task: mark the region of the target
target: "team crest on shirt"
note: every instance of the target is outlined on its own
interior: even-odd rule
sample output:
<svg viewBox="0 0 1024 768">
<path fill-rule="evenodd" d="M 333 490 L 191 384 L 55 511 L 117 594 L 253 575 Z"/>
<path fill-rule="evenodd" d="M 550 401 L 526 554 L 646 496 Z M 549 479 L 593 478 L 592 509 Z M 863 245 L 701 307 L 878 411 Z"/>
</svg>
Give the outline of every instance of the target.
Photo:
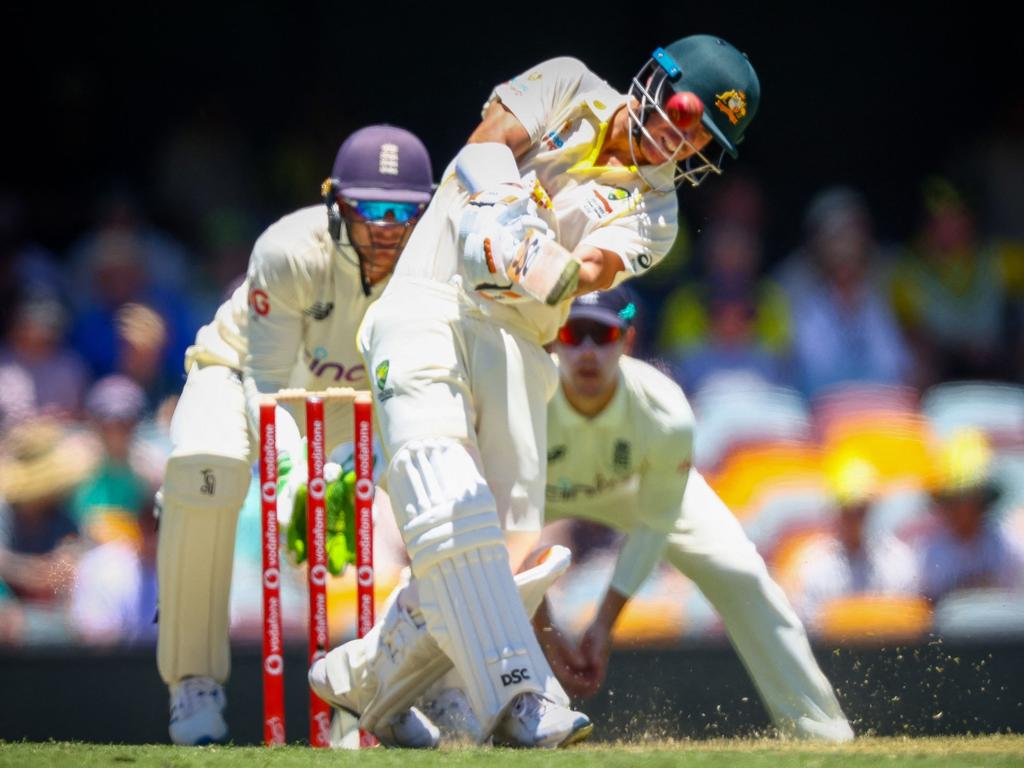
<svg viewBox="0 0 1024 768">
<path fill-rule="evenodd" d="M 547 458 L 548 463 L 552 463 L 557 461 L 564 457 L 567 451 L 567 447 L 563 445 L 548 449 Z"/>
<path fill-rule="evenodd" d="M 629 471 L 631 464 L 631 446 L 628 441 L 620 439 L 615 441 L 613 452 L 613 463 L 616 469 L 620 471 Z"/>
<path fill-rule="evenodd" d="M 384 360 L 377 365 L 375 369 L 375 379 L 378 390 L 378 398 L 381 403 L 393 396 L 394 392 L 393 388 L 386 386 L 390 368 L 389 360 Z"/>
<path fill-rule="evenodd" d="M 738 124 L 741 119 L 746 116 L 746 97 L 743 91 L 730 90 L 716 96 L 716 107 L 726 115 L 732 125 Z"/>
</svg>

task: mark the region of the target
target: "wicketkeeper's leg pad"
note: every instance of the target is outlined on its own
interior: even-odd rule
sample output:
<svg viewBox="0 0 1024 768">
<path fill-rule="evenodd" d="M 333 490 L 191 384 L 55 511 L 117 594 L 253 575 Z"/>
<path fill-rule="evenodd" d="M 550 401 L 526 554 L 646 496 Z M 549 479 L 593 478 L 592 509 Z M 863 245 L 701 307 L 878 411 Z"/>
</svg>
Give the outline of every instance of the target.
<svg viewBox="0 0 1024 768">
<path fill-rule="evenodd" d="M 526 691 L 541 694 L 561 689 L 540 648 L 516 589 L 493 497 L 480 470 L 481 462 L 474 448 L 453 438 L 409 442 L 395 452 L 389 471 L 389 490 L 398 523 L 408 550 L 419 591 L 420 608 L 428 631 L 464 679 L 467 694 L 484 730 L 488 735 L 502 713 L 515 696 Z"/>
<path fill-rule="evenodd" d="M 159 521 L 158 553 L 159 617 L 158 640 L 158 669 L 164 681 L 173 685 L 186 676 L 209 676 L 223 684 L 230 671 L 229 628 L 229 596 L 238 513 L 244 501 L 251 476 L 248 462 L 244 459 L 210 453 L 174 453 L 167 462 Z"/>
</svg>

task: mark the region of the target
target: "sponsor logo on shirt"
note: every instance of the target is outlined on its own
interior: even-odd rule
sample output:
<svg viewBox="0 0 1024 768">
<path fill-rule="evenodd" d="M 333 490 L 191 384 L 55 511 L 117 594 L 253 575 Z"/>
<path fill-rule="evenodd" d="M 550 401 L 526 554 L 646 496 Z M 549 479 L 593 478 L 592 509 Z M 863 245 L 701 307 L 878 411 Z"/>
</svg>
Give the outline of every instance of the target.
<svg viewBox="0 0 1024 768">
<path fill-rule="evenodd" d="M 558 149 L 564 146 L 566 140 L 571 132 L 573 124 L 571 120 L 566 120 L 558 129 L 550 131 L 541 139 L 542 143 L 550 150 Z"/>
<path fill-rule="evenodd" d="M 255 313 L 260 316 L 265 316 L 269 314 L 270 310 L 270 305 L 269 298 L 266 292 L 260 289 L 250 289 L 248 300 L 250 306 Z"/>
<path fill-rule="evenodd" d="M 353 383 L 365 381 L 366 377 L 366 369 L 360 362 L 348 368 L 341 362 L 332 361 L 327 359 L 327 352 L 323 347 L 319 347 L 312 353 L 308 369 L 316 378 L 332 377 L 335 383 L 343 381 Z"/>
<path fill-rule="evenodd" d="M 513 78 L 506 83 L 508 88 L 515 96 L 523 96 L 529 87 L 517 78 Z"/>
<path fill-rule="evenodd" d="M 585 483 L 574 483 L 561 478 L 557 484 L 546 486 L 546 500 L 553 502 L 570 502 L 580 498 L 592 498 L 614 491 L 631 480 L 633 474 L 624 474 L 608 478 L 602 473 L 598 473 L 593 482 L 589 484 Z"/>
<path fill-rule="evenodd" d="M 212 469 L 203 469 L 201 472 L 202 484 L 200 487 L 200 493 L 204 495 L 215 496 L 215 476 Z"/>
<path fill-rule="evenodd" d="M 303 313 L 309 316 L 316 321 L 321 321 L 325 319 L 332 313 L 334 306 L 334 302 L 313 302 L 315 303 L 303 310 Z"/>
</svg>

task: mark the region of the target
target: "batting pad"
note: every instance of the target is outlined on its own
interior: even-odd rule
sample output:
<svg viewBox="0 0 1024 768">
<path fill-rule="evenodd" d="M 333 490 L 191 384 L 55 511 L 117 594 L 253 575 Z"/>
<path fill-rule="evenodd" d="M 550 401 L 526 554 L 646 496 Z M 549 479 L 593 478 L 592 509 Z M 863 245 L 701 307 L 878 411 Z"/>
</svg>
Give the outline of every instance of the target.
<svg viewBox="0 0 1024 768">
<path fill-rule="evenodd" d="M 361 716 L 360 727 L 371 732 L 397 714 L 406 710 L 431 686 L 452 669 L 452 662 L 439 647 L 424 625 L 421 610 L 397 598 L 403 586 L 389 595 L 383 617 L 366 637 L 348 642 L 332 651 L 310 669 L 309 678 L 310 686 L 324 700 Z M 564 547 L 554 546 L 539 565 L 516 575 L 515 583 L 527 614 L 535 612 L 548 588 L 565 572 L 571 561 L 570 551 Z"/>
<path fill-rule="evenodd" d="M 499 717 L 515 696 L 524 692 L 546 693 L 554 676 L 540 648 L 529 620 L 517 594 L 504 544 L 499 543 L 463 552 L 444 560 L 420 576 L 420 606 L 430 632 L 463 679 L 467 695 L 486 735 L 492 731 Z"/>
<path fill-rule="evenodd" d="M 167 465 L 159 523 L 158 552 L 159 617 L 158 628 L 158 668 L 162 678 L 169 686 L 188 676 L 209 676 L 222 683 L 227 679 L 230 670 L 229 627 L 229 603 L 233 556 L 238 514 L 245 497 L 250 478 L 249 463 L 240 459 L 209 454 L 173 455 Z"/>
</svg>

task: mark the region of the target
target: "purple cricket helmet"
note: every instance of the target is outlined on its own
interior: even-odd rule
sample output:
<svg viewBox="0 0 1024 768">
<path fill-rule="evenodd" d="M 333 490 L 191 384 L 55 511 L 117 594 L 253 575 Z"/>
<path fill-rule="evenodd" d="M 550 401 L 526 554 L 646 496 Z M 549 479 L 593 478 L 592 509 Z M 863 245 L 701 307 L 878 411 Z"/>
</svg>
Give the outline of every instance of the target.
<svg viewBox="0 0 1024 768">
<path fill-rule="evenodd" d="M 360 200 L 374 200 L 424 204 L 430 201 L 433 188 L 433 176 L 429 155 L 423 143 L 411 132 L 393 125 L 382 124 L 364 127 L 350 135 L 338 150 L 331 175 L 338 183 L 336 191 L 344 197 Z"/>
</svg>

